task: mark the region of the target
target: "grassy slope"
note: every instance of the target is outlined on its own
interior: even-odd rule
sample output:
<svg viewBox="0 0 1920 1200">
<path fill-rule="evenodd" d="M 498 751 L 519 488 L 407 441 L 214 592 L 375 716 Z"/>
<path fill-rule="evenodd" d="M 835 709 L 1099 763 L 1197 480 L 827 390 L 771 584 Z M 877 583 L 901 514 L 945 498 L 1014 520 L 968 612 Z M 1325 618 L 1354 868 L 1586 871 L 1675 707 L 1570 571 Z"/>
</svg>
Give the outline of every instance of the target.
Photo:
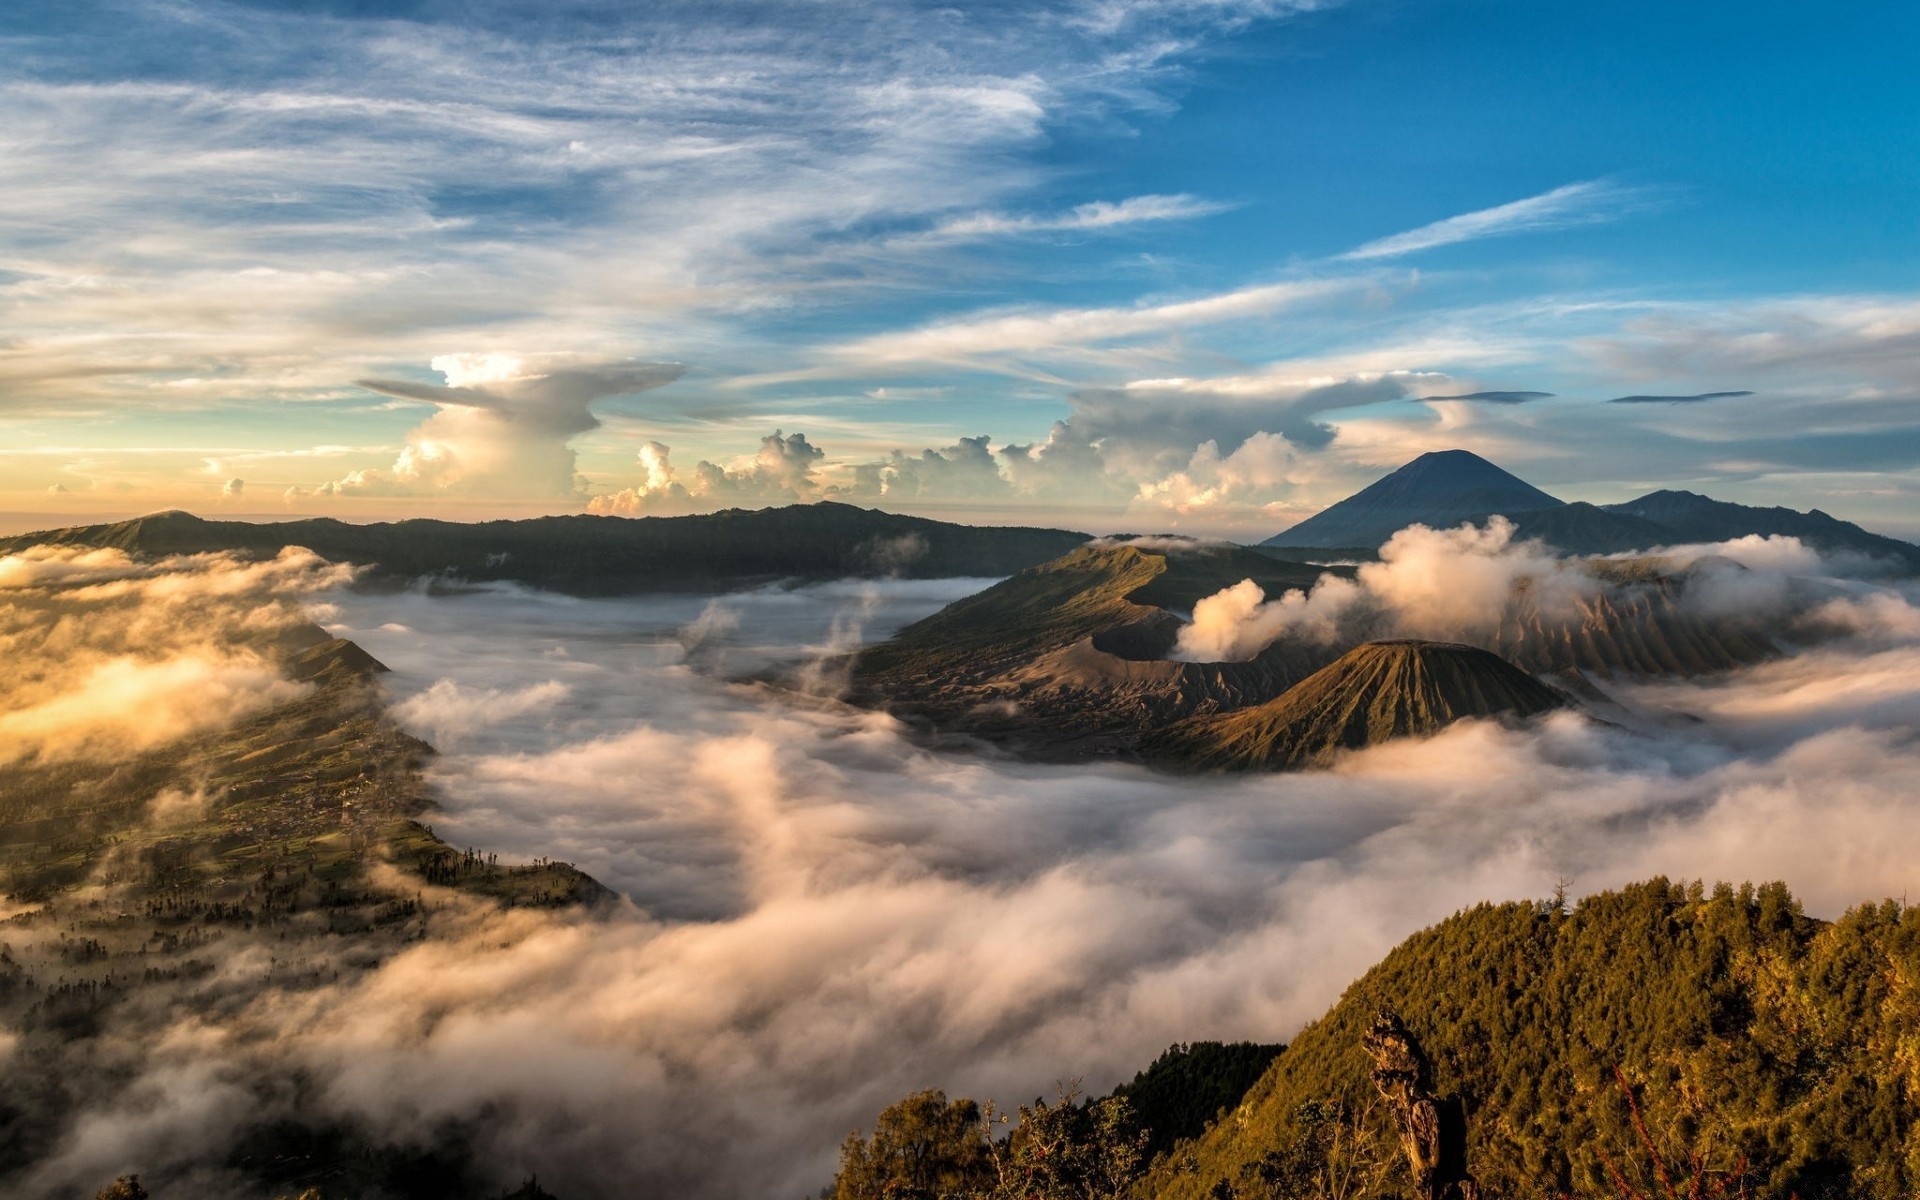
<svg viewBox="0 0 1920 1200">
<path fill-rule="evenodd" d="M 1469 1162 L 1488 1194 L 1504 1196 L 1614 1195 L 1601 1156 L 1631 1163 L 1636 1140 L 1612 1073 L 1617 1066 L 1634 1086 L 1649 1125 L 1671 1159 L 1704 1147 L 1709 1167 L 1728 1168 L 1745 1157 L 1765 1196 L 1911 1198 L 1920 1184 L 1920 912 L 1891 903 L 1865 907 L 1830 925 L 1808 920 L 1781 885 L 1711 893 L 1658 880 L 1584 900 L 1570 911 L 1530 903 L 1477 906 L 1409 939 L 1353 985 L 1327 1015 L 1303 1030 L 1233 1113 L 1165 1163 L 1146 1193 L 1167 1200 L 1201 1200 L 1220 1179 L 1244 1180 L 1243 1167 L 1291 1137 L 1294 1113 L 1311 1100 L 1363 1101 L 1369 1090 L 1360 1034 L 1380 1007 L 1396 1008 L 1426 1045 L 1439 1093 L 1463 1096 L 1468 1114 Z"/>
</svg>

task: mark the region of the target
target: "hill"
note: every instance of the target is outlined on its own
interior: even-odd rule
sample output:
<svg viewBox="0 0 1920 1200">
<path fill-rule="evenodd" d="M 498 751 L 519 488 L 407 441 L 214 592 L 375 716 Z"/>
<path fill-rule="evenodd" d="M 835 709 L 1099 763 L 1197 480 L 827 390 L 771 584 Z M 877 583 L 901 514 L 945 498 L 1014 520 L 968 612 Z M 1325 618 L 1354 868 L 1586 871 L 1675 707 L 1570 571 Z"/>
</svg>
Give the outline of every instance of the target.
<svg viewBox="0 0 1920 1200">
<path fill-rule="evenodd" d="M 1558 508 L 1562 502 L 1473 453 L 1457 449 L 1425 453 L 1368 487 L 1262 543 L 1282 547 L 1377 547 L 1408 524 L 1420 523 L 1439 528 L 1483 519 L 1495 513 L 1511 515 Z"/>
<path fill-rule="evenodd" d="M 1270 702 L 1229 713 L 1191 718 L 1143 741 L 1142 754 L 1155 761 L 1191 767 L 1236 769 L 1297 767 L 1323 763 L 1341 750 L 1365 748 L 1397 737 L 1430 735 L 1459 720 L 1474 717 L 1529 717 L 1567 705 L 1564 697 L 1493 653 L 1472 646 L 1412 640 L 1392 640 L 1364 643 Z"/>
<path fill-rule="evenodd" d="M 330 559 L 367 565 L 375 578 L 395 580 L 428 577 L 471 583 L 509 581 L 585 597 L 669 591 L 718 591 L 785 580 L 812 581 L 859 576 L 897 575 L 906 577 L 1003 576 L 1058 556 L 1088 540 L 1087 535 L 1057 529 L 967 526 L 826 502 L 750 511 L 736 509 L 705 515 L 633 518 L 583 515 L 469 523 L 422 519 L 356 525 L 328 518 L 262 524 L 209 520 L 175 510 L 120 522 L 0 538 L 0 554 L 40 543 L 109 547 L 151 555 L 221 551 L 269 555 L 288 545 L 303 546 Z"/>
<path fill-rule="evenodd" d="M 1571 909 L 1536 903 L 1479 905 L 1409 939 L 1351 986 L 1329 1013 L 1300 1032 L 1232 1115 L 1166 1163 L 1146 1193 L 1167 1200 L 1266 1195 L 1253 1186 L 1263 1165 L 1283 1160 L 1312 1136 L 1301 1116 L 1332 1102 L 1357 1113 L 1372 1090 L 1359 1044 L 1381 1009 L 1396 1010 L 1425 1047 L 1436 1094 L 1457 1098 L 1465 1113 L 1467 1162 L 1485 1194 L 1509 1196 L 1617 1196 L 1608 1159 L 1648 1194 L 1745 1195 L 1739 1189 L 1666 1192 L 1638 1172 L 1649 1165 L 1618 1070 L 1665 1160 L 1679 1173 L 1697 1150 L 1700 1172 L 1735 1173 L 1741 1162 L 1756 1196 L 1887 1198 L 1911 1196 L 1920 1184 L 1920 1120 L 1912 1055 L 1919 1043 L 1920 911 L 1890 902 L 1859 908 L 1832 925 L 1807 919 L 1783 885 L 1705 890 L 1660 880 L 1590 897 Z"/>
</svg>

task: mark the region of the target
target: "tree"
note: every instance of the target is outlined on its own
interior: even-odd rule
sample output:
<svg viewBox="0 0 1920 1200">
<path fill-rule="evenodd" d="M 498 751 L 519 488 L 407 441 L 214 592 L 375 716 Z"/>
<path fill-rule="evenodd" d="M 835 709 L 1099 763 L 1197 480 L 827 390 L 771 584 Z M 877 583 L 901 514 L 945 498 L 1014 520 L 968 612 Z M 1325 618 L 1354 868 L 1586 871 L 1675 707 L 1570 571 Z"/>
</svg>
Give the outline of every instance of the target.
<svg viewBox="0 0 1920 1200">
<path fill-rule="evenodd" d="M 97 1193 L 96 1200 L 148 1200 L 150 1194 L 140 1183 L 137 1175 L 127 1175 L 120 1177 Z"/>
<path fill-rule="evenodd" d="M 880 1113 L 870 1140 L 851 1133 L 842 1147 L 840 1170 L 831 1194 L 834 1200 L 937 1200 L 965 1196 L 986 1185 L 989 1177 L 989 1145 L 979 1106 L 965 1098 L 949 1101 L 943 1090 L 929 1088 L 896 1103 Z"/>
</svg>

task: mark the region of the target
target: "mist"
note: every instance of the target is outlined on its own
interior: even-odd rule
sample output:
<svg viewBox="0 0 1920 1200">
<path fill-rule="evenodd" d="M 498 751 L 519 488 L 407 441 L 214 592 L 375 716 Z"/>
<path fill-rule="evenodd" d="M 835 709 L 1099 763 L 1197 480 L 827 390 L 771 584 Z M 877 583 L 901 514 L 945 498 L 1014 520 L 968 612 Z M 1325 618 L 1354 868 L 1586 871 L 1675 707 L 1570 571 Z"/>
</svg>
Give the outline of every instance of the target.
<svg viewBox="0 0 1920 1200">
<path fill-rule="evenodd" d="M 624 896 L 612 914 L 503 910 L 426 887 L 434 935 L 332 985 L 295 991 L 260 982 L 230 1007 L 153 1027 L 129 1011 L 119 1032 L 138 1081 L 90 1108 L 27 1192 L 47 1196 L 136 1168 L 156 1179 L 186 1156 L 214 1154 L 240 1112 L 283 1109 L 343 1119 L 399 1143 L 466 1128 L 504 1187 L 533 1173 L 563 1197 L 783 1197 L 812 1193 L 830 1179 L 840 1138 L 919 1087 L 1019 1103 L 1074 1075 L 1099 1092 L 1128 1077 L 1174 1040 L 1285 1040 L 1406 935 L 1475 902 L 1547 896 L 1563 878 L 1577 895 L 1652 876 L 1785 880 L 1817 916 L 1912 888 L 1920 777 L 1920 625 L 1911 595 L 1882 586 L 1823 601 L 1834 637 L 1802 655 L 1700 682 L 1608 686 L 1648 719 L 1637 732 L 1563 712 L 1524 728 L 1480 722 L 1342 757 L 1330 771 L 1179 780 L 1128 765 L 1040 766 L 982 748 L 932 752 L 889 717 L 844 707 L 817 672 L 810 692 L 770 683 L 857 641 L 876 639 L 988 580 L 856 583 L 698 599 L 577 600 L 508 587 L 452 595 L 325 593 L 321 616 L 388 664 L 396 718 L 442 751 L 430 769 L 443 810 L 429 818 L 445 840 L 516 858 L 568 858 Z M 157 1196 L 218 1195 L 206 1177 L 183 1174 Z M 235 949 L 222 969 L 253 970 Z"/>
</svg>

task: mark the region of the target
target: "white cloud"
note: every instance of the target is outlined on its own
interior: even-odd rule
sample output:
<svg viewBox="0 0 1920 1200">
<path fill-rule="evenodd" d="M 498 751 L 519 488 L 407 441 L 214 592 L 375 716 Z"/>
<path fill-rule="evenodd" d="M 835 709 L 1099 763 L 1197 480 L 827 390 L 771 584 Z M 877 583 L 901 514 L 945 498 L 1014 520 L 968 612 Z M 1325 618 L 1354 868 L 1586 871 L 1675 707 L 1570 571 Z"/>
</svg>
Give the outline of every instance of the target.
<svg viewBox="0 0 1920 1200">
<path fill-rule="evenodd" d="M 497 498 L 572 498 L 580 492 L 571 439 L 599 426 L 591 404 L 608 397 L 635 394 L 669 384 L 685 371 L 679 364 L 621 363 L 586 365 L 543 364 L 513 355 L 493 353 L 437 356 L 431 364 L 447 381 L 445 386 L 394 380 L 362 380 L 361 386 L 389 395 L 433 403 L 439 410 L 411 433 L 390 470 L 359 469 L 317 488 L 322 495 L 396 495 L 454 492 Z"/>
<path fill-rule="evenodd" d="M 1601 180 L 1568 184 L 1528 198 L 1452 217 L 1412 230 L 1371 241 L 1339 257 L 1350 260 L 1371 260 L 1397 257 L 1452 244 L 1514 234 L 1552 230 L 1607 221 L 1646 203 L 1644 193 Z"/>
<path fill-rule="evenodd" d="M 1184 194 L 1166 195 L 1142 195 L 1115 202 L 1097 201 L 1079 205 L 1064 213 L 1040 216 L 985 212 L 947 218 L 924 233 L 905 236 L 897 241 L 955 242 L 983 238 L 1065 232 L 1095 232 L 1148 222 L 1187 220 L 1223 212 L 1232 206 Z"/>
</svg>

